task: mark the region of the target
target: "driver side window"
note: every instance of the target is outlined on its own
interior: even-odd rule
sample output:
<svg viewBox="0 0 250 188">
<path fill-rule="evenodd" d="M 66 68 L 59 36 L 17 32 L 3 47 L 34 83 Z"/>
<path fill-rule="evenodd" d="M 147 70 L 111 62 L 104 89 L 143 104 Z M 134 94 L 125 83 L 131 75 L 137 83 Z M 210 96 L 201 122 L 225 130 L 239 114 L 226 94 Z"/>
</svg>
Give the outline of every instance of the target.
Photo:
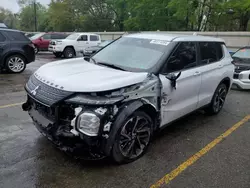
<svg viewBox="0 0 250 188">
<path fill-rule="evenodd" d="M 86 35 L 81 35 L 78 39 L 77 41 L 88 41 L 88 36 Z"/>
<path fill-rule="evenodd" d="M 164 73 L 169 73 L 179 71 L 190 68 L 195 67 L 197 62 L 196 53 L 196 44 L 193 42 L 181 42 L 175 51 L 171 55 L 167 62 L 167 63 L 164 69 Z"/>
</svg>

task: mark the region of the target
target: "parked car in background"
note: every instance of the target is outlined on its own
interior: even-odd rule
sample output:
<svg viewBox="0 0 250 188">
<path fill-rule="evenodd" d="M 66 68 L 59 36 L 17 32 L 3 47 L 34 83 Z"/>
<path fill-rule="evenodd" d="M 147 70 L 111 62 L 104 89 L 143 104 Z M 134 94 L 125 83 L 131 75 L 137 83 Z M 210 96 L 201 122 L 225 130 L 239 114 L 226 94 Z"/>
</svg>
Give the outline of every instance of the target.
<svg viewBox="0 0 250 188">
<path fill-rule="evenodd" d="M 48 48 L 51 40 L 57 40 L 66 38 L 69 34 L 63 33 L 47 32 L 49 33 L 38 33 L 31 37 L 30 38 L 35 46 L 35 53 L 38 53 L 40 51 L 48 51 Z"/>
<path fill-rule="evenodd" d="M 91 33 L 74 33 L 62 40 L 52 41 L 51 40 L 49 47 L 49 51 L 55 53 L 53 54 L 57 57 L 61 57 L 62 55 L 67 58 L 71 58 L 75 56 L 76 56 L 77 53 L 79 53 L 85 49 L 92 46 L 96 46 L 100 44 L 101 43 L 101 39 L 100 35 L 95 34 Z"/>
<path fill-rule="evenodd" d="M 250 46 L 246 46 L 246 47 L 241 48 L 238 50 L 233 54 L 232 53 L 233 62 L 235 66 L 235 70 L 233 84 L 237 86 L 238 88 L 243 89 L 250 89 Z"/>
<path fill-rule="evenodd" d="M 29 38 L 30 38 L 38 33 L 25 33 L 25 36 Z"/>
<path fill-rule="evenodd" d="M 83 52 L 83 56 L 90 56 L 97 52 L 112 42 L 114 40 L 107 40 L 103 42 L 96 46 L 92 46 L 87 48 L 84 50 L 83 50 L 82 54 Z"/>
<path fill-rule="evenodd" d="M 218 114 L 223 107 L 227 94 L 231 87 L 234 71 L 234 66 L 230 55 L 223 40 L 218 38 L 195 36 L 171 35 L 159 32 L 124 35 L 89 58 L 79 58 L 65 60 L 49 63 L 39 68 L 30 78 L 26 85 L 27 101 L 22 105 L 23 109 L 28 112 L 38 130 L 62 150 L 73 152 L 74 156 L 98 158 L 109 156 L 118 163 L 126 163 L 134 161 L 144 155 L 153 137 L 154 133 L 180 118 L 199 109 L 203 109 L 210 114 Z M 74 39 L 78 39 L 80 35 L 74 35 Z M 89 59 L 89 62 L 84 60 Z"/>
<path fill-rule="evenodd" d="M 26 67 L 27 64 L 32 62 L 35 61 L 35 55 L 34 46 L 32 42 L 25 36 L 23 32 L 16 30 L 0 28 L 0 70 L 6 70 L 13 73 L 20 73 L 24 71 Z"/>
</svg>

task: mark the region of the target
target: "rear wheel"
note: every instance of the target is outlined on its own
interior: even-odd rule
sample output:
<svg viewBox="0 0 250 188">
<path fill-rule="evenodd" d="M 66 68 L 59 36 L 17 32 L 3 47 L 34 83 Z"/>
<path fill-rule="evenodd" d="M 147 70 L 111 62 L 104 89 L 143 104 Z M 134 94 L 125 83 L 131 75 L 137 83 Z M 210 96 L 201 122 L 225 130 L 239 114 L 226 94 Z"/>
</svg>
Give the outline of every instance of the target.
<svg viewBox="0 0 250 188">
<path fill-rule="evenodd" d="M 57 52 L 53 53 L 57 58 L 61 57 L 62 56 L 62 52 Z"/>
<path fill-rule="evenodd" d="M 213 115 L 218 114 L 221 110 L 223 107 L 228 91 L 228 90 L 227 86 L 223 83 L 221 83 L 217 88 L 213 96 L 212 100 L 210 104 L 205 110 L 208 114 Z"/>
<path fill-rule="evenodd" d="M 26 65 L 25 58 L 23 56 L 19 55 L 13 55 L 7 58 L 5 63 L 6 67 L 8 70 L 9 71 L 13 73 L 20 73 L 24 71 L 26 67 Z"/>
<path fill-rule="evenodd" d="M 73 48 L 71 47 L 66 47 L 63 53 L 64 57 L 67 58 L 73 58 L 75 56 L 75 52 Z"/>
<path fill-rule="evenodd" d="M 112 152 L 112 156 L 115 162 L 122 164 L 123 163 L 128 163 L 134 161 L 142 156 L 146 151 L 148 147 L 151 140 L 153 123 L 152 124 L 152 120 L 145 112 L 141 111 L 136 111 L 129 117 L 124 121 L 123 122 L 120 128 L 116 134 L 116 137 L 115 142 L 113 146 Z"/>
</svg>

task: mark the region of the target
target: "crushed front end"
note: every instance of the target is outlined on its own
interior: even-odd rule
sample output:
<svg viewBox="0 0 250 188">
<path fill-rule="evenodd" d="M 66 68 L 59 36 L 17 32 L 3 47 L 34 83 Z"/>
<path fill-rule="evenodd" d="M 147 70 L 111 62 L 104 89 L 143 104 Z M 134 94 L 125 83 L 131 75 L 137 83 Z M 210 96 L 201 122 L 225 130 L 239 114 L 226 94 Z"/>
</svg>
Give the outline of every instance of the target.
<svg viewBox="0 0 250 188">
<path fill-rule="evenodd" d="M 22 105 L 23 110 L 28 112 L 38 130 L 46 137 L 55 144 L 58 148 L 71 154 L 78 158 L 91 159 L 99 159 L 106 156 L 103 151 L 107 138 L 105 131 L 109 131 L 112 119 L 117 111 L 115 103 L 123 100 L 123 97 L 114 97 L 110 98 L 99 96 L 95 96 L 82 94 L 78 94 L 62 90 L 63 88 L 59 86 L 53 87 L 53 83 L 50 83 L 37 76 L 32 75 L 25 87 L 27 94 L 27 101 Z"/>
</svg>

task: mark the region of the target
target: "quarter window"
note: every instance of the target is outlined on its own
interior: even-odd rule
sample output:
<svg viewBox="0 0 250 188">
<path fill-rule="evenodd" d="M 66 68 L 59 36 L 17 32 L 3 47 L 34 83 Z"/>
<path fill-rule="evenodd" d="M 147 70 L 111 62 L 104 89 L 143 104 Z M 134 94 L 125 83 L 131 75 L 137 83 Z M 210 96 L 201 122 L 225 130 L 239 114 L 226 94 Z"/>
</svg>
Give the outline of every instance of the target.
<svg viewBox="0 0 250 188">
<path fill-rule="evenodd" d="M 200 45 L 201 62 L 201 64 L 209 64 L 218 61 L 223 57 L 223 53 L 221 44 L 220 43 L 208 42 L 200 42 L 199 47 Z"/>
<path fill-rule="evenodd" d="M 99 37 L 95 35 L 90 35 L 90 41 L 99 41 Z"/>
<path fill-rule="evenodd" d="M 193 42 L 183 42 L 179 44 L 179 45 L 173 54 L 172 54 L 167 63 L 166 71 L 163 72 L 168 73 L 178 71 L 185 69 L 191 68 L 196 66 L 196 44 Z"/>
</svg>

